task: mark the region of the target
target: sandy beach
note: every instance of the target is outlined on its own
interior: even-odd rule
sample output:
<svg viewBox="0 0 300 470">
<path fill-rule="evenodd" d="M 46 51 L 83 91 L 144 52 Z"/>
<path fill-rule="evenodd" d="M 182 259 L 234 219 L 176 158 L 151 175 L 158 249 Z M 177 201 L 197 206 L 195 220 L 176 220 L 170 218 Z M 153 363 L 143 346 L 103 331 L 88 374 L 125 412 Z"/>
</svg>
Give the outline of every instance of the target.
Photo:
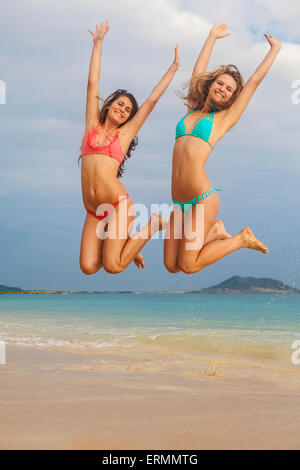
<svg viewBox="0 0 300 470">
<path fill-rule="evenodd" d="M 235 379 L 228 373 L 221 374 L 222 366 L 218 365 L 214 371 L 199 364 L 199 370 L 191 369 L 186 365 L 184 374 L 180 368 L 176 371 L 176 357 L 173 368 L 163 366 L 163 357 L 151 357 L 143 355 L 127 356 L 102 354 L 79 354 L 14 346 L 7 346 L 7 364 L 0 366 L 1 394 L 0 402 L 1 426 L 0 449 L 217 449 L 300 449 L 299 433 L 300 425 L 300 405 L 299 388 L 286 386 L 246 374 Z"/>
</svg>

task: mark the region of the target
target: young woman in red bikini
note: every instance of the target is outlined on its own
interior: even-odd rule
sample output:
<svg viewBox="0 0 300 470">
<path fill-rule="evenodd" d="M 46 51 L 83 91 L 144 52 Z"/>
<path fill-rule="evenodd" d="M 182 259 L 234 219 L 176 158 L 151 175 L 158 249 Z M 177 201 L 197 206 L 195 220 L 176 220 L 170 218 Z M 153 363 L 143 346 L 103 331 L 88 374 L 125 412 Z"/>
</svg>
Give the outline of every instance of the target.
<svg viewBox="0 0 300 470">
<path fill-rule="evenodd" d="M 129 157 L 137 142 L 136 135 L 153 109 L 159 99 L 167 88 L 179 66 L 179 53 L 176 45 L 174 61 L 166 73 L 139 109 L 134 96 L 124 90 L 118 90 L 108 97 L 99 111 L 98 101 L 99 97 L 98 80 L 99 82 L 102 44 L 103 39 L 109 29 L 108 22 L 102 22 L 95 32 L 89 31 L 92 35 L 94 44 L 90 64 L 87 91 L 86 114 L 86 126 L 81 151 L 82 164 L 81 169 L 83 202 L 87 213 L 82 234 L 80 253 L 80 268 L 86 274 L 93 274 L 103 267 L 107 272 L 115 274 L 123 271 L 133 260 L 138 268 L 145 267 L 144 259 L 140 251 L 155 232 L 163 229 L 164 220 L 157 214 L 152 214 L 148 224 L 132 237 L 129 236 L 134 218 L 134 206 L 124 186 L 119 179 L 123 172 L 124 160 Z M 102 203 L 107 205 L 105 209 L 101 208 Z M 108 229 L 113 226 L 113 230 Z"/>
</svg>

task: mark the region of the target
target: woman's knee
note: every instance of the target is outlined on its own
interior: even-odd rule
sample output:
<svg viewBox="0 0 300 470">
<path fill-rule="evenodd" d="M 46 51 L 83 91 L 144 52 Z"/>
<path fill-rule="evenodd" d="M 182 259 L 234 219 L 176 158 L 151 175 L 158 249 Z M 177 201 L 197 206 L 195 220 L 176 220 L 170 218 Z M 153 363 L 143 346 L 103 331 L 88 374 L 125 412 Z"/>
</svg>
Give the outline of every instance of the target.
<svg viewBox="0 0 300 470">
<path fill-rule="evenodd" d="M 100 262 L 98 263 L 84 261 L 80 260 L 80 267 L 81 271 L 85 274 L 90 275 L 94 274 L 100 270 L 102 266 Z"/>
<path fill-rule="evenodd" d="M 125 266 L 121 265 L 121 263 L 116 260 L 112 259 L 107 259 L 109 260 L 105 260 L 103 266 L 106 272 L 110 273 L 111 274 L 117 274 L 123 272 L 125 268 Z"/>
<path fill-rule="evenodd" d="M 195 272 L 192 267 L 192 266 L 189 265 L 185 263 L 179 263 L 181 271 L 185 273 L 186 274 L 193 274 Z"/>
<path fill-rule="evenodd" d="M 196 262 L 193 260 L 179 259 L 178 264 L 178 266 L 182 272 L 183 271 L 186 274 L 193 274 L 201 270 L 201 267 L 196 266 Z"/>
<path fill-rule="evenodd" d="M 167 259 L 164 259 L 164 265 L 168 272 L 169 271 L 171 273 L 176 273 L 180 272 L 180 268 L 176 265 L 178 264 Z"/>
</svg>

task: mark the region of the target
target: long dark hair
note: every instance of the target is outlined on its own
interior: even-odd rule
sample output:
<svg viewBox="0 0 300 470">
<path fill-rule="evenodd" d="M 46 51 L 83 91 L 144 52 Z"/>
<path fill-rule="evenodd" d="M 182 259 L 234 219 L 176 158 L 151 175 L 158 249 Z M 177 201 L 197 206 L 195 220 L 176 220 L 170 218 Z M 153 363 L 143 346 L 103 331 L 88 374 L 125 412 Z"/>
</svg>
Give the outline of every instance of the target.
<svg viewBox="0 0 300 470">
<path fill-rule="evenodd" d="M 191 109 L 201 110 L 203 107 L 208 95 L 210 87 L 220 74 L 228 74 L 236 81 L 236 89 L 230 99 L 225 103 L 219 103 L 215 106 L 219 111 L 230 107 L 241 91 L 244 85 L 244 81 L 242 76 L 237 67 L 232 64 L 220 66 L 212 72 L 204 72 L 194 77 L 185 84 L 184 88 L 188 88 L 188 92 L 186 95 L 179 91 L 178 95 L 185 100 Z"/>
<path fill-rule="evenodd" d="M 99 120 L 101 125 L 104 125 L 107 115 L 109 106 L 116 100 L 123 96 L 127 97 L 131 101 L 132 107 L 131 113 L 126 122 L 125 122 L 118 127 L 121 127 L 133 117 L 137 112 L 139 108 L 138 104 L 134 96 L 125 89 L 118 89 L 107 97 L 103 102 L 102 106 L 99 112 Z M 124 164 L 127 159 L 131 157 L 131 154 L 138 144 L 138 138 L 136 135 L 131 142 L 129 146 L 126 154 L 123 160 L 118 169 L 117 177 L 122 177 L 124 173 L 125 169 L 124 168 Z M 102 98 L 98 97 L 100 100 Z M 78 160 L 79 163 L 80 156 Z"/>
</svg>

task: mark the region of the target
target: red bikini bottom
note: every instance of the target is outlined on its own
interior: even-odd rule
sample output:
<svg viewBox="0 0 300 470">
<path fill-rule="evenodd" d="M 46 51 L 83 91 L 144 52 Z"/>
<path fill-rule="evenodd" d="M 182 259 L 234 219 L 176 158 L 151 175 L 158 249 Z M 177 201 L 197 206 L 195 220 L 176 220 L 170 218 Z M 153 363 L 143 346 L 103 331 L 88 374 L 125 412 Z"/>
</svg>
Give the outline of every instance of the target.
<svg viewBox="0 0 300 470">
<path fill-rule="evenodd" d="M 100 220 L 102 220 L 106 218 L 114 207 L 116 207 L 122 202 L 128 199 L 129 198 L 129 194 L 127 193 L 125 196 L 121 197 L 120 198 L 118 201 L 110 205 L 110 206 L 107 210 L 106 209 L 102 215 L 96 215 L 96 213 L 92 211 L 87 211 L 89 214 L 95 217 Z"/>
</svg>

